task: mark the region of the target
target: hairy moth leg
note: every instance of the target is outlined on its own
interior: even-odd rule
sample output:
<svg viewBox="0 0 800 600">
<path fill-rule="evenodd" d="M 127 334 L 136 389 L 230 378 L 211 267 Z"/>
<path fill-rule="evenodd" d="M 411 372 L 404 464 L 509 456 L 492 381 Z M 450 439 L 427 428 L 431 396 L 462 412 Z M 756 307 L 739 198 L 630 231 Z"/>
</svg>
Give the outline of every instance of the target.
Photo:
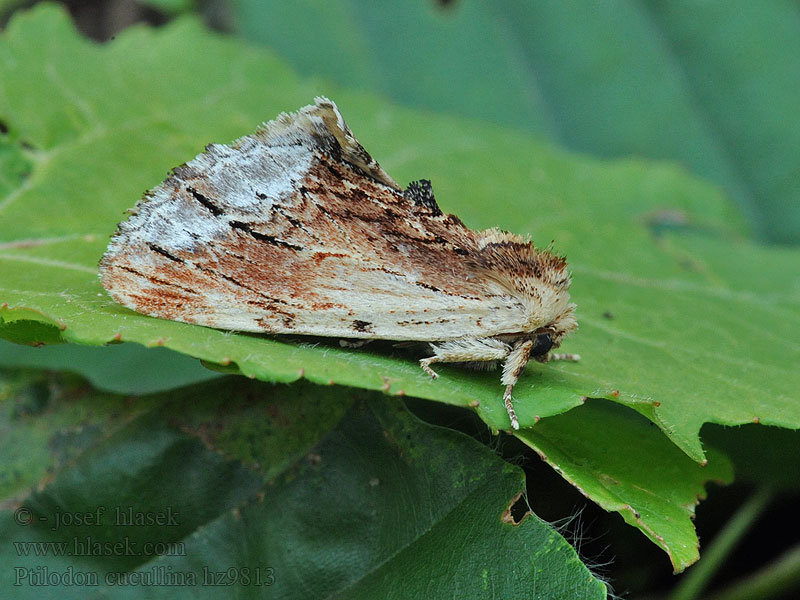
<svg viewBox="0 0 800 600">
<path fill-rule="evenodd" d="M 443 363 L 452 362 L 481 362 L 502 360 L 508 356 L 511 348 L 508 344 L 493 338 L 472 338 L 470 339 L 456 340 L 444 342 L 437 344 L 431 343 L 430 346 L 435 355 L 420 360 L 420 367 L 434 379 L 439 377 L 429 365 L 439 362 Z"/>
<path fill-rule="evenodd" d="M 519 429 L 519 425 L 512 401 L 512 391 L 521 374 L 530 358 L 531 352 L 534 346 L 534 342 L 530 340 L 515 343 L 504 363 L 501 381 L 506 387 L 503 399 L 513 429 Z"/>
<path fill-rule="evenodd" d="M 519 429 L 519 425 L 513 405 L 512 398 L 513 389 L 524 368 L 531 357 L 531 352 L 534 347 L 534 342 L 529 340 L 516 343 L 507 358 L 503 368 L 502 383 L 506 385 L 506 389 L 504 395 L 504 402 L 511 421 L 513 430 Z M 557 353 L 549 353 L 542 357 L 535 357 L 541 362 L 547 362 L 559 360 L 576 361 L 580 360 L 579 354 Z"/>
</svg>

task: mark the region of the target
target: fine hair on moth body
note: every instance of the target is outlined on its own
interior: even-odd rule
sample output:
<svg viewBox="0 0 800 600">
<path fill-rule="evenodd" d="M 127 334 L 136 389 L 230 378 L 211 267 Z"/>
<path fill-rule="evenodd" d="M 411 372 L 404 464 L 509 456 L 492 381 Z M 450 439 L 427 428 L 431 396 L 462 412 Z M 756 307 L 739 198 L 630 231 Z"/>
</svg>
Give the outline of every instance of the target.
<svg viewBox="0 0 800 600">
<path fill-rule="evenodd" d="M 102 284 L 118 303 L 146 315 L 233 331 L 307 335 L 349 339 L 428 343 L 432 354 L 419 362 L 423 370 L 435 379 L 434 363 L 502 363 L 503 398 L 513 429 L 519 429 L 511 394 L 528 360 L 577 359 L 577 356 L 551 353 L 577 325 L 569 295 L 570 277 L 563 257 L 535 248 L 529 239 L 497 229 L 471 231 L 457 217 L 441 212 L 428 180 L 413 181 L 403 190 L 359 144 L 332 100 L 321 97 L 293 114 L 283 114 L 229 145 L 211 144 L 196 158 L 174 169 L 163 183 L 150 190 L 118 227 L 99 266 Z"/>
</svg>

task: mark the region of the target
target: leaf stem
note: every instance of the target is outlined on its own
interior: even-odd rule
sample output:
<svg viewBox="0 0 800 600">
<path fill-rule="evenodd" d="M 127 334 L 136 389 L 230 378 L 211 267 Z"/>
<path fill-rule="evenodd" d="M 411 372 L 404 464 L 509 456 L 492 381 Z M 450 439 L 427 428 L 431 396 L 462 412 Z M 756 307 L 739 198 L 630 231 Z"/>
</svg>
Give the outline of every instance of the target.
<svg viewBox="0 0 800 600">
<path fill-rule="evenodd" d="M 774 597 L 800 587 L 800 543 L 754 574 L 734 582 L 719 592 L 705 600 L 762 600 Z"/>
<path fill-rule="evenodd" d="M 770 488 L 764 487 L 757 490 L 738 510 L 713 540 L 699 562 L 686 575 L 671 595 L 671 600 L 697 600 L 721 565 L 762 512 L 772 498 L 772 492 Z"/>
</svg>

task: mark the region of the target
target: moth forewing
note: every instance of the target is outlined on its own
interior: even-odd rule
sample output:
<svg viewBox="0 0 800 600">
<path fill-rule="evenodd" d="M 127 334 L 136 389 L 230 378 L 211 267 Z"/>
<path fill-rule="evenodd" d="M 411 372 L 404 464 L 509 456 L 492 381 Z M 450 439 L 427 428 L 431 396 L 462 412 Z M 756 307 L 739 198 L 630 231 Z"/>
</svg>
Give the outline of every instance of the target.
<svg viewBox="0 0 800 600">
<path fill-rule="evenodd" d="M 568 294 L 569 278 L 563 258 L 537 249 L 527 239 L 495 229 L 475 231 L 439 209 L 429 182 L 422 180 L 402 189 L 359 144 L 332 101 L 317 97 L 315 104 L 279 117 L 230 145 L 211 144 L 193 160 L 174 169 L 165 181 L 146 194 L 116 231 L 100 264 L 102 283 L 117 302 L 146 315 L 230 330 L 365 339 L 430 342 L 433 355 L 420 363 L 432 375 L 431 363 L 505 361 L 502 381 L 512 426 L 517 427 L 510 393 L 528 359 L 546 356 L 535 349 L 557 347 L 563 337 L 577 326 Z"/>
</svg>

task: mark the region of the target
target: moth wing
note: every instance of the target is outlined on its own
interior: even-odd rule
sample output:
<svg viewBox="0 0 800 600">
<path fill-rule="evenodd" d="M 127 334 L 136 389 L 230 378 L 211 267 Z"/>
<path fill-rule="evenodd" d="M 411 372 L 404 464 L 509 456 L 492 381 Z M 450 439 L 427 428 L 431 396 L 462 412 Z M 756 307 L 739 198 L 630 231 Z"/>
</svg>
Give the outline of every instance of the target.
<svg viewBox="0 0 800 600">
<path fill-rule="evenodd" d="M 486 240 L 452 216 L 440 213 L 427 182 L 414 183 L 404 192 L 355 139 L 332 100 L 317 97 L 316 104 L 278 118 L 230 145 L 209 145 L 201 155 L 174 170 L 164 182 L 146 194 L 116 232 L 100 265 L 102 282 L 115 300 L 134 310 L 152 316 L 231 330 L 399 340 L 443 340 L 518 332 L 530 309 L 479 260 Z"/>
</svg>

